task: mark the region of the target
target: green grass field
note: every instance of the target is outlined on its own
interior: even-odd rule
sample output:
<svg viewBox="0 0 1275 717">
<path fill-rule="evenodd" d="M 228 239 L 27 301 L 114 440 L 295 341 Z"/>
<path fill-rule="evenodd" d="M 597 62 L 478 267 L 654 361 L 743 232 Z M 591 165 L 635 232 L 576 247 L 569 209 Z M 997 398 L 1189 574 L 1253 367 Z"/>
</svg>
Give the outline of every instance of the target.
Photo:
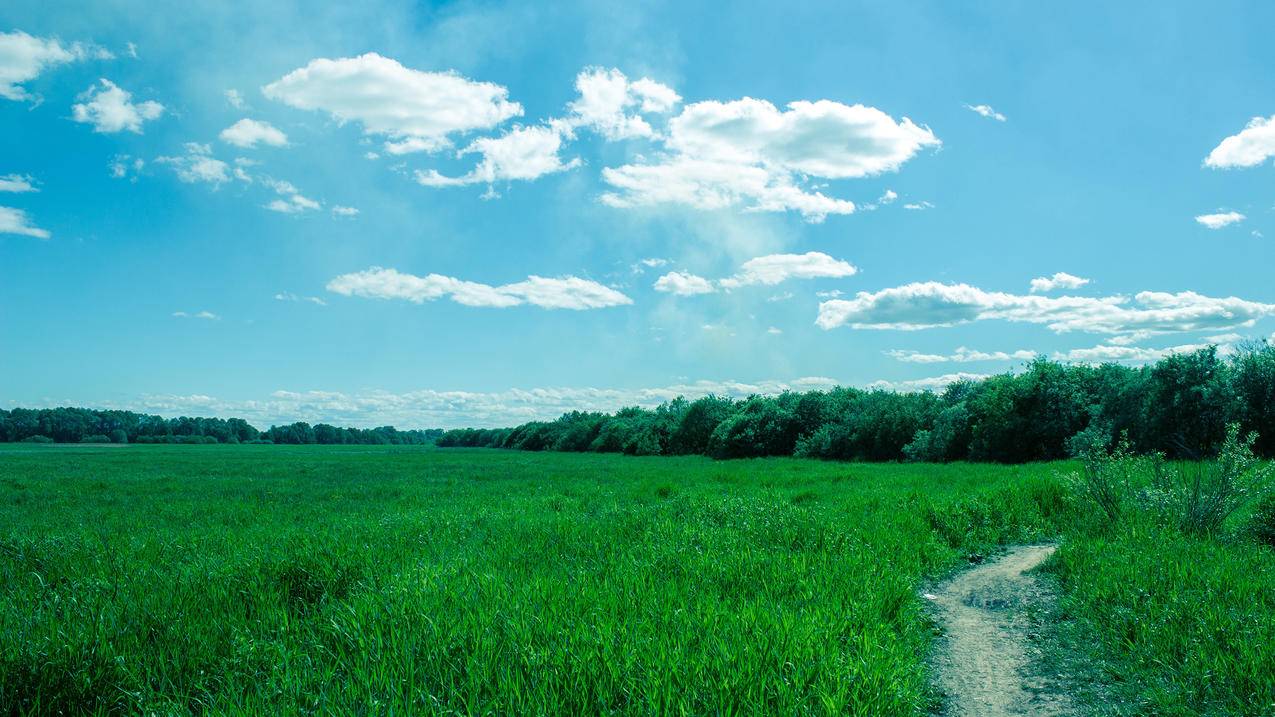
<svg viewBox="0 0 1275 717">
<path fill-rule="evenodd" d="M 939 705 L 925 668 L 932 632 L 917 589 L 1001 544 L 1060 538 L 1063 546 L 1047 569 L 1062 588 L 1059 657 L 1096 666 L 1080 679 L 1097 713 L 1275 715 L 1275 552 L 1239 537 L 1204 540 L 1138 531 L 1097 531 L 1067 489 L 1065 463 L 1020 466 L 836 464 L 789 459 L 729 461 L 402 447 L 176 446 L 99 447 L 0 446 L 0 707 L 10 713 L 62 713 L 813 714 L 926 715 Z"/>
</svg>

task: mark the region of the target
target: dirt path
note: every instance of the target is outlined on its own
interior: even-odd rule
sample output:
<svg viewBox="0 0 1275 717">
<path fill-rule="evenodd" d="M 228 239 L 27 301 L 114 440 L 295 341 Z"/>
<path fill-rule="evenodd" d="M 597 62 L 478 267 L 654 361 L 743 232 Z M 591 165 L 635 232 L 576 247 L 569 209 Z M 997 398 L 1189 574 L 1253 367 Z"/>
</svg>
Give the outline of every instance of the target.
<svg viewBox="0 0 1275 717">
<path fill-rule="evenodd" d="M 1039 648 L 1031 642 L 1031 609 L 1047 606 L 1055 599 L 1051 591 L 1032 575 L 1023 574 L 1046 560 L 1056 548 L 1050 544 L 1014 547 L 1007 555 L 969 569 L 924 595 L 935 607 L 943 633 L 938 643 L 933 664 L 937 685 L 948 699 L 944 714 L 950 717 L 997 717 L 1003 715 L 1030 715 L 1049 716 L 1073 714 L 1072 704 L 1058 683 L 1032 669 Z"/>
</svg>

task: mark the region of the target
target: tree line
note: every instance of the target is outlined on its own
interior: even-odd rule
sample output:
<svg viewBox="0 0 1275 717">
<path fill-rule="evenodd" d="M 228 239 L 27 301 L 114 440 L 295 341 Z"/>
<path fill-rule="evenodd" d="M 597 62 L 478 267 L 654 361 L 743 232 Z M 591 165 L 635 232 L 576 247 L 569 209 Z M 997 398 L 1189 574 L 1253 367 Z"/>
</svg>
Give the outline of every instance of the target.
<svg viewBox="0 0 1275 717">
<path fill-rule="evenodd" d="M 1275 457 L 1275 347 L 1262 342 L 1243 346 L 1230 356 L 1220 357 L 1215 347 L 1168 356 L 1149 366 L 1064 364 L 1041 357 L 1028 363 L 1023 372 L 955 382 L 938 394 L 845 388 L 733 399 L 710 395 L 693 401 L 679 398 L 652 409 L 628 407 L 611 414 L 573 411 L 554 421 L 535 421 L 504 429 L 458 429 L 445 432 L 436 443 L 443 447 L 492 447 L 527 450 L 618 452 L 633 455 L 705 455 L 717 458 L 792 456 L 843 460 L 948 462 L 962 460 L 1011 463 L 1065 458 L 1096 442 L 1110 444 L 1124 436 L 1138 452 L 1158 451 L 1176 459 L 1214 455 L 1225 439 L 1230 423 L 1260 436 L 1252 449 L 1263 457 Z"/>
<path fill-rule="evenodd" d="M 363 429 L 302 422 L 273 426 L 263 432 L 240 418 L 183 417 L 167 419 L 159 416 L 120 410 L 100 410 L 84 408 L 60 407 L 58 408 L 0 410 L 0 442 L 119 443 L 170 443 L 191 444 L 214 443 L 343 444 L 407 444 L 416 445 L 432 443 L 444 432 L 439 429 L 417 430 L 399 430 L 391 426 Z"/>
</svg>

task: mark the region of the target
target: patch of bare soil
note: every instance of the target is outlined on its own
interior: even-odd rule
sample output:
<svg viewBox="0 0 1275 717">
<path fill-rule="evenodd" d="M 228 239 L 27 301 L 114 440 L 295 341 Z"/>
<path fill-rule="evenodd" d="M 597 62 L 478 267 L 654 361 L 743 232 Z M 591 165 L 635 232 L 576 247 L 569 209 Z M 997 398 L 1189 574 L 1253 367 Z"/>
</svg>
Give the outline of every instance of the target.
<svg viewBox="0 0 1275 717">
<path fill-rule="evenodd" d="M 1033 641 L 1039 632 L 1033 624 L 1033 618 L 1048 610 L 1056 598 L 1047 585 L 1027 572 L 1045 561 L 1056 548 L 1050 544 L 1013 547 L 1006 555 L 964 571 L 923 595 L 934 606 L 936 619 L 942 629 L 932 664 L 936 685 L 947 697 L 943 714 L 949 717 L 989 717 L 1029 715 L 1047 717 L 1075 714 L 1061 676 L 1042 674 L 1039 668 L 1040 646 Z"/>
</svg>

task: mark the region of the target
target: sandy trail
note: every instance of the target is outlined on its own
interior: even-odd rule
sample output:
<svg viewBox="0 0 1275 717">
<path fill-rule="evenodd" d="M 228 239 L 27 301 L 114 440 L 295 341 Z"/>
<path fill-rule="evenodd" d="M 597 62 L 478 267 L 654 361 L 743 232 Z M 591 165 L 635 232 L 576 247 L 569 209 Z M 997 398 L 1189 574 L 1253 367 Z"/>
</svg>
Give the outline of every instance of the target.
<svg viewBox="0 0 1275 717">
<path fill-rule="evenodd" d="M 1072 704 L 1061 687 L 1032 669 L 1039 648 L 1031 643 L 1029 608 L 1048 606 L 1055 597 L 1036 577 L 1024 574 L 1047 559 L 1056 549 L 1051 544 L 1014 547 L 1007 555 L 962 572 L 924 596 L 936 606 L 937 618 L 944 632 L 938 643 L 934 661 L 937 685 L 948 698 L 944 714 L 950 717 L 997 717 L 1003 715 L 1037 715 L 1046 717 L 1073 714 Z"/>
</svg>

